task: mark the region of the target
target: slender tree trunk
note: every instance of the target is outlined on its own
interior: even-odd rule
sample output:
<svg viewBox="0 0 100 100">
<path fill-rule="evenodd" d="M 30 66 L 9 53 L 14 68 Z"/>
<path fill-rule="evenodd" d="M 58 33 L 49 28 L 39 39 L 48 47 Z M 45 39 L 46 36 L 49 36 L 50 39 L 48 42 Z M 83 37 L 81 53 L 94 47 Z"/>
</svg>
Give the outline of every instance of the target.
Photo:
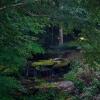
<svg viewBox="0 0 100 100">
<path fill-rule="evenodd" d="M 32 61 L 27 61 L 26 72 L 26 78 L 30 77 L 29 76 L 29 68 L 31 67 L 32 63 Z"/>
<path fill-rule="evenodd" d="M 64 27 L 60 26 L 59 33 L 59 45 L 63 45 L 63 28 Z"/>
<path fill-rule="evenodd" d="M 53 42 L 54 38 L 53 31 L 53 27 L 52 25 L 52 30 L 51 35 L 52 33 L 51 41 L 51 45 L 54 45 L 54 40 Z"/>
</svg>

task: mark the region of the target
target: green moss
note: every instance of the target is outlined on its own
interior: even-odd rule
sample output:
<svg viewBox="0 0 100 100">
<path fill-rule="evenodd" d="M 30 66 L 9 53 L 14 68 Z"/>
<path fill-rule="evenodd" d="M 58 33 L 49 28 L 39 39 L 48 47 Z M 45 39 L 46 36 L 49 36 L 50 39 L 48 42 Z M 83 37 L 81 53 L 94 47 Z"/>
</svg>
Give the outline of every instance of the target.
<svg viewBox="0 0 100 100">
<path fill-rule="evenodd" d="M 40 60 L 36 62 L 35 62 L 31 65 L 36 68 L 40 68 L 39 69 L 41 68 L 48 67 L 61 67 L 65 66 L 69 64 L 69 61 L 66 60 L 62 61 L 58 60 L 60 61 L 56 61 L 52 59 L 48 59 L 50 60 Z"/>
<path fill-rule="evenodd" d="M 55 88 L 56 87 L 56 83 L 50 83 L 44 82 L 38 85 L 36 85 L 36 89 L 37 88 L 41 89 L 39 88 L 43 89 L 41 88 L 47 88 L 47 89 L 51 88 Z"/>
<path fill-rule="evenodd" d="M 32 67 L 36 67 L 34 68 L 40 69 L 46 67 L 52 67 L 53 66 L 55 62 L 54 61 L 50 59 L 51 60 L 40 60 L 36 62 L 35 61 L 32 65 Z"/>
<path fill-rule="evenodd" d="M 50 59 L 51 60 L 41 60 L 33 63 L 32 65 L 33 67 L 36 66 L 44 66 L 49 65 L 47 66 L 55 64 L 54 63 L 54 61 Z"/>
</svg>

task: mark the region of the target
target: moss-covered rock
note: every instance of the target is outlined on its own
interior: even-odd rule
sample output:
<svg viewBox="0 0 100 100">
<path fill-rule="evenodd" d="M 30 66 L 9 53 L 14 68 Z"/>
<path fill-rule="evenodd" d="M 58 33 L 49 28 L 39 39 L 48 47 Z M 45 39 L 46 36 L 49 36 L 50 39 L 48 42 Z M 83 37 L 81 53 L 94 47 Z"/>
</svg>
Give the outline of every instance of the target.
<svg viewBox="0 0 100 100">
<path fill-rule="evenodd" d="M 50 67 L 48 68 L 60 67 L 67 66 L 69 63 L 69 61 L 65 59 L 61 60 L 60 59 L 56 60 L 54 59 L 50 59 L 48 60 L 40 60 L 36 62 L 34 62 L 32 63 L 32 67 L 40 69 L 43 68 L 48 67 L 46 68 Z"/>
<path fill-rule="evenodd" d="M 38 66 L 47 66 L 55 64 L 53 63 L 55 62 L 51 59 L 47 60 L 40 60 L 36 62 L 35 61 L 32 65 L 33 67 Z"/>
<path fill-rule="evenodd" d="M 52 82 L 54 83 L 42 82 L 41 84 L 34 86 L 37 88 L 42 89 L 46 88 L 44 89 L 55 88 L 69 93 L 74 91 L 75 87 L 73 82 L 71 81 L 61 81 L 59 82 Z"/>
</svg>

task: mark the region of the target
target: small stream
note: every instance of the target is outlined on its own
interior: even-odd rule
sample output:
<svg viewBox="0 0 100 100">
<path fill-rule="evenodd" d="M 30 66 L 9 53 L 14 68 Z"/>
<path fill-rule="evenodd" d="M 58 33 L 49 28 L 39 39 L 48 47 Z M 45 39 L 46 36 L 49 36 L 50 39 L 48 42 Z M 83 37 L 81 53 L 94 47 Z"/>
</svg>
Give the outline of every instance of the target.
<svg viewBox="0 0 100 100">
<path fill-rule="evenodd" d="M 42 78 L 50 81 L 51 80 L 57 80 L 61 79 L 64 75 L 65 74 L 69 72 L 70 71 L 71 71 L 71 59 L 73 59 L 74 57 L 74 61 L 76 56 L 77 59 L 77 56 L 80 56 L 80 53 L 75 51 L 73 53 L 73 51 L 70 53 L 68 52 L 66 57 L 62 58 L 61 57 L 57 58 L 56 57 L 55 59 L 53 55 L 53 61 L 54 60 L 56 59 L 57 61 L 55 62 L 62 62 L 64 59 L 64 63 L 65 61 L 66 63 L 69 58 L 70 60 L 67 64 L 61 66 L 61 64 L 59 68 L 58 66 L 57 68 L 58 64 L 55 68 L 55 64 L 49 65 L 48 64 L 44 66 L 42 65 L 43 66 L 39 69 L 35 67 L 32 66 L 32 63 L 37 62 L 40 60 L 43 60 L 41 61 L 46 60 L 50 60 L 52 56 L 52 55 L 49 54 L 48 56 L 48 54 L 44 55 L 39 54 L 34 56 L 33 57 L 33 58 L 28 59 L 28 60 L 27 64 L 23 71 L 23 76 L 26 77 L 38 78 Z"/>
<path fill-rule="evenodd" d="M 30 66 L 30 68 L 29 66 L 27 70 L 27 67 L 24 71 L 23 75 L 26 76 L 27 71 L 28 73 L 28 77 L 38 78 L 42 78 L 47 80 L 52 79 L 50 80 L 56 79 L 54 80 L 62 78 L 64 74 L 68 73 L 71 69 L 70 66 L 70 62 L 69 64 L 61 67 L 57 67 L 49 66 L 49 69 L 47 65 L 45 68 L 41 69 L 37 69 Z"/>
<path fill-rule="evenodd" d="M 50 79 L 48 78 L 53 79 L 57 79 L 63 77 L 63 75 L 67 73 L 71 70 L 70 65 L 69 63 L 67 66 L 66 66 L 55 68 L 51 67 L 53 68 L 45 68 L 41 70 L 40 69 L 36 69 L 31 67 L 28 69 L 28 77 L 32 77 L 35 78 L 33 77 L 48 79 L 46 78 Z M 26 74 L 26 69 L 25 72 Z"/>
</svg>

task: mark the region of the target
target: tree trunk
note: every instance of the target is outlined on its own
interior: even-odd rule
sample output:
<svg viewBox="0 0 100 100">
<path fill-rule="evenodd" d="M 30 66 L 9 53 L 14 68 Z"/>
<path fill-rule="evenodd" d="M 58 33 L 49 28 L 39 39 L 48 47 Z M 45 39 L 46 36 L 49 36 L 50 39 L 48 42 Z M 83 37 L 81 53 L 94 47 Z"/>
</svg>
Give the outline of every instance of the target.
<svg viewBox="0 0 100 100">
<path fill-rule="evenodd" d="M 59 33 L 59 45 L 63 45 L 63 28 L 64 27 L 60 26 Z"/>
</svg>

